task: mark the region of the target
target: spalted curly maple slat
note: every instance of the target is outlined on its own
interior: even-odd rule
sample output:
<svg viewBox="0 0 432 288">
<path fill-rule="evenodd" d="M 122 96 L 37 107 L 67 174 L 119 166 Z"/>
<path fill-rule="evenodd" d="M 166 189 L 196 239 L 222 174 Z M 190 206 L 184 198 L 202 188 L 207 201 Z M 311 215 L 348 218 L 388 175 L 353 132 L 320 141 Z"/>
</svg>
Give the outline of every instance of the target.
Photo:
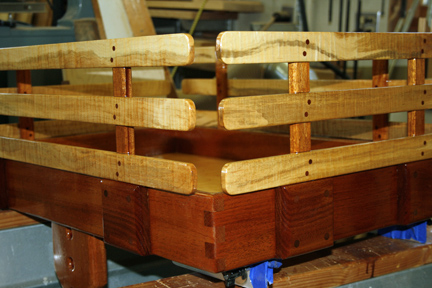
<svg viewBox="0 0 432 288">
<path fill-rule="evenodd" d="M 46 94 L 42 95 L 32 94 L 28 95 L 20 94 L 0 94 L 0 114 L 12 116 L 22 116 L 38 118 L 87 122 L 103 124 L 120 125 L 184 131 L 192 130 L 195 126 L 196 113 L 194 104 L 191 100 L 185 99 L 143 98 L 137 98 L 129 99 L 104 96 L 71 95 L 67 96 Z"/>
<path fill-rule="evenodd" d="M 172 34 L 170 35 L 148 36 L 128 38 L 75 42 L 67 43 L 6 48 L 0 49 L 0 70 L 20 70 L 27 69 L 31 70 L 42 69 L 94 68 L 131 67 L 168 66 L 181 66 L 193 63 L 194 40 L 189 34 Z"/>
<path fill-rule="evenodd" d="M 183 194 L 190 194 L 196 191 L 196 169 L 192 164 L 142 156 L 129 155 L 93 149 L 49 143 L 29 141 L 4 137 L 0 137 L 0 157 L 8 159 L 76 173 L 135 184 Z M 151 174 L 153 177 L 146 177 Z"/>
<path fill-rule="evenodd" d="M 375 142 L 327 149 L 313 150 L 307 153 L 291 154 L 229 163 L 224 166 L 221 173 L 223 190 L 232 195 L 239 194 L 286 185 L 357 172 L 432 158 L 432 152 L 431 147 L 432 135 L 428 135 Z"/>
<path fill-rule="evenodd" d="M 228 130 L 252 128 L 324 120 L 364 116 L 406 111 L 429 109 L 432 108 L 432 85 L 395 87 L 332 91 L 322 92 L 300 93 L 294 95 L 284 94 L 247 97 L 230 98 L 223 100 L 219 106 L 219 118 L 221 123 Z"/>
<path fill-rule="evenodd" d="M 219 34 L 216 47 L 217 57 L 227 64 L 295 62 L 337 61 L 358 60 L 376 60 L 422 58 L 432 58 L 432 49 L 429 44 L 432 40 L 430 33 L 349 33 L 327 32 L 244 32 L 232 31 Z"/>
</svg>

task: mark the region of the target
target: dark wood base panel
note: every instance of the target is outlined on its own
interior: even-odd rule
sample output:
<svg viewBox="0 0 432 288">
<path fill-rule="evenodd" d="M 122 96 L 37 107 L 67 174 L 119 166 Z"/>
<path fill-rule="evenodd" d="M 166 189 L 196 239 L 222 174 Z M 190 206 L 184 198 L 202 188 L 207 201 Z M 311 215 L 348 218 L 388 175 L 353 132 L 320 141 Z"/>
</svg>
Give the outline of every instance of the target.
<svg viewBox="0 0 432 288">
<path fill-rule="evenodd" d="M 235 196 L 220 194 L 213 195 L 200 193 L 188 196 L 112 181 L 11 161 L 3 161 L 6 178 L 6 189 L 9 208 L 58 223 L 104 239 L 106 243 L 143 255 L 154 254 L 207 271 L 216 272 L 229 270 L 274 258 L 287 258 L 331 246 L 335 240 L 384 227 L 401 224 L 406 224 L 426 219 L 432 216 L 432 178 L 428 174 L 432 167 L 432 160 L 418 162 L 395 166 L 252 193 Z"/>
</svg>

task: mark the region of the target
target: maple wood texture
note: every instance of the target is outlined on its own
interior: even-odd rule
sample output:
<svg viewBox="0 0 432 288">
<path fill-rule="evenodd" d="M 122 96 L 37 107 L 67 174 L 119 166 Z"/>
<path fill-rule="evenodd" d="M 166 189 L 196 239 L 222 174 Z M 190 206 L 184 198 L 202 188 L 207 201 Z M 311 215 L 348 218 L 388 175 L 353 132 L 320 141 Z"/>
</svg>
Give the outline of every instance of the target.
<svg viewBox="0 0 432 288">
<path fill-rule="evenodd" d="M 335 61 L 360 60 L 377 60 L 423 58 L 432 58 L 432 50 L 429 44 L 432 40 L 430 33 L 349 33 L 327 32 L 247 32 L 231 31 L 219 33 L 217 40 L 216 49 L 217 57 L 227 64 L 263 63 L 294 62 Z"/>
</svg>

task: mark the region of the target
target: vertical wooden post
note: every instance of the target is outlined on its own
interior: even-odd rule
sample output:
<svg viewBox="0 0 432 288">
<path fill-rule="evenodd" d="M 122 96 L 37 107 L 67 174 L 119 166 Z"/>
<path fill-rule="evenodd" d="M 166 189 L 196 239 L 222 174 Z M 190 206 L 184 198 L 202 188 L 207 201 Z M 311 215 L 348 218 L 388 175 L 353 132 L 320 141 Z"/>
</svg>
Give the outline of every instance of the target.
<svg viewBox="0 0 432 288">
<path fill-rule="evenodd" d="M 31 75 L 31 70 L 19 70 L 16 73 L 17 91 L 18 93 L 27 94 L 32 94 Z M 34 126 L 34 122 L 32 118 L 24 117 L 19 117 L 18 127 L 20 131 L 20 135 L 22 139 L 33 140 L 35 139 Z"/>
<path fill-rule="evenodd" d="M 114 96 L 119 97 L 132 97 L 132 72 L 131 68 L 113 68 L 113 76 Z M 129 154 L 135 154 L 135 146 L 134 127 L 116 126 L 116 148 L 118 153 Z M 122 108 L 116 104 L 116 106 L 114 110 L 113 117 L 115 120 L 119 115 L 114 114 Z"/>
<path fill-rule="evenodd" d="M 333 245 L 333 179 L 324 179 L 308 183 L 304 183 L 282 187 L 276 189 L 276 258 L 285 258 L 305 253 L 308 251 L 321 249 Z M 289 93 L 293 94 L 297 93 L 310 91 L 309 74 L 309 63 L 289 63 Z M 301 124 L 295 124 L 290 126 L 290 152 L 294 153 L 307 152 L 311 150 L 311 123 L 303 123 Z M 314 163 L 314 159 L 310 159 L 306 165 L 313 167 Z M 307 100 L 305 108 L 315 104 L 310 100 Z M 302 111 L 306 120 L 309 115 L 308 110 Z M 305 176 L 309 175 L 309 169 L 305 168 Z"/>
<path fill-rule="evenodd" d="M 388 85 L 389 74 L 388 73 L 388 60 L 373 60 L 372 73 L 373 74 L 372 81 L 372 87 L 387 87 Z M 373 141 L 385 140 L 389 139 L 389 118 L 388 114 L 382 114 L 380 115 L 373 115 Z"/>
<path fill-rule="evenodd" d="M 217 106 L 218 108 L 220 102 L 228 96 L 228 85 L 227 68 L 227 64 L 226 64 L 219 60 L 216 60 L 216 75 L 217 95 Z"/>
<path fill-rule="evenodd" d="M 289 63 L 288 67 L 289 81 L 289 94 L 295 94 L 301 92 L 310 92 L 309 71 L 310 67 L 309 63 Z M 309 121 L 308 123 L 294 124 L 290 126 L 290 152 L 294 153 L 310 151 L 311 149 L 311 125 Z M 305 118 L 307 119 L 308 111 L 304 111 Z M 313 104 L 310 101 L 306 104 L 311 105 Z"/>
<path fill-rule="evenodd" d="M 93 236 L 52 223 L 53 239 L 54 263 L 56 272 L 62 287 L 66 288 L 79 287 L 104 287 L 107 283 L 107 268 L 105 247 L 103 241 Z"/>
<path fill-rule="evenodd" d="M 408 62 L 408 80 L 407 78 L 408 85 L 420 85 L 425 84 L 425 59 L 409 59 Z M 408 136 L 416 136 L 424 134 L 425 128 L 425 114 L 424 109 L 420 111 L 412 111 L 408 112 Z"/>
</svg>

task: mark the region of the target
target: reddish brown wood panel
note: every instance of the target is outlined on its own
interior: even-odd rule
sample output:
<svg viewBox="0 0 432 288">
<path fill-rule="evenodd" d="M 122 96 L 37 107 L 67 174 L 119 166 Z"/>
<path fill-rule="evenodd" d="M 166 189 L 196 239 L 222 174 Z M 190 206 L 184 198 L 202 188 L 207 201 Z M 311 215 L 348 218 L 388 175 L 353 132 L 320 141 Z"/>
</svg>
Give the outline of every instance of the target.
<svg viewBox="0 0 432 288">
<path fill-rule="evenodd" d="M 150 213 L 152 253 L 175 261 L 207 271 L 216 272 L 224 270 L 224 263 L 219 259 L 215 259 L 211 253 L 211 245 L 216 243 L 215 236 L 217 233 L 214 227 L 209 227 L 206 224 L 205 215 L 219 208 L 213 197 L 209 195 L 196 194 L 191 196 L 180 195 L 151 189 L 148 189 Z"/>
<path fill-rule="evenodd" d="M 274 258 L 275 252 L 275 215 L 274 211 L 275 203 L 275 192 L 274 189 L 236 196 L 223 195 L 223 209 L 212 214 L 214 226 L 218 229 L 224 231 L 224 241 L 220 241 L 217 245 L 217 256 L 225 260 L 225 270 L 229 270 Z"/>
<path fill-rule="evenodd" d="M 333 245 L 333 179 L 323 179 L 321 180 L 282 187 L 276 190 L 276 230 L 277 258 L 285 258 L 310 252 L 328 247 Z"/>
<path fill-rule="evenodd" d="M 107 283 L 107 267 L 105 247 L 102 240 L 75 230 L 61 226 L 54 223 L 52 224 L 53 238 L 54 262 L 56 272 L 62 287 L 68 288 L 79 287 L 104 287 Z"/>
<path fill-rule="evenodd" d="M 216 107 L 219 107 L 219 103 L 228 96 L 228 81 L 227 68 L 227 64 L 226 64 L 219 60 L 216 60 L 216 76 L 217 96 Z"/>
<path fill-rule="evenodd" d="M 103 235 L 103 224 L 102 195 L 100 189 L 100 179 L 83 175 L 12 161 L 6 161 L 6 169 L 8 200 L 9 208 L 15 210 L 76 228 L 85 232 L 102 237 Z"/>
<path fill-rule="evenodd" d="M 430 218 L 432 214 L 432 179 L 431 175 L 432 167 L 432 160 L 427 160 L 407 164 L 403 168 L 405 169 L 404 173 L 406 184 L 404 187 L 406 196 L 401 195 L 401 199 L 405 201 L 401 207 L 403 214 L 405 217 L 404 221 L 399 224 L 407 224 L 424 220 Z"/>
<path fill-rule="evenodd" d="M 104 238 L 105 242 L 114 246 L 142 255 L 149 255 L 151 250 L 150 235 L 150 221 L 147 192 L 145 188 L 130 184 L 107 180 L 102 180 L 101 191 L 103 195 L 103 209 L 104 231 Z"/>
<path fill-rule="evenodd" d="M 7 201 L 6 179 L 5 162 L 7 161 L 3 159 L 0 159 L 0 209 L 6 209 L 8 208 Z"/>
<path fill-rule="evenodd" d="M 397 166 L 390 167 L 346 175 L 334 178 L 333 190 L 334 208 L 334 240 L 336 240 L 381 228 L 397 224 L 398 210 L 398 175 Z"/>
<path fill-rule="evenodd" d="M 409 59 L 408 62 L 408 72 L 407 85 L 420 85 L 425 84 L 425 59 Z M 408 136 L 424 135 L 425 129 L 425 114 L 424 110 L 419 111 L 408 111 Z M 427 95 L 424 96 L 427 97 Z"/>
</svg>

